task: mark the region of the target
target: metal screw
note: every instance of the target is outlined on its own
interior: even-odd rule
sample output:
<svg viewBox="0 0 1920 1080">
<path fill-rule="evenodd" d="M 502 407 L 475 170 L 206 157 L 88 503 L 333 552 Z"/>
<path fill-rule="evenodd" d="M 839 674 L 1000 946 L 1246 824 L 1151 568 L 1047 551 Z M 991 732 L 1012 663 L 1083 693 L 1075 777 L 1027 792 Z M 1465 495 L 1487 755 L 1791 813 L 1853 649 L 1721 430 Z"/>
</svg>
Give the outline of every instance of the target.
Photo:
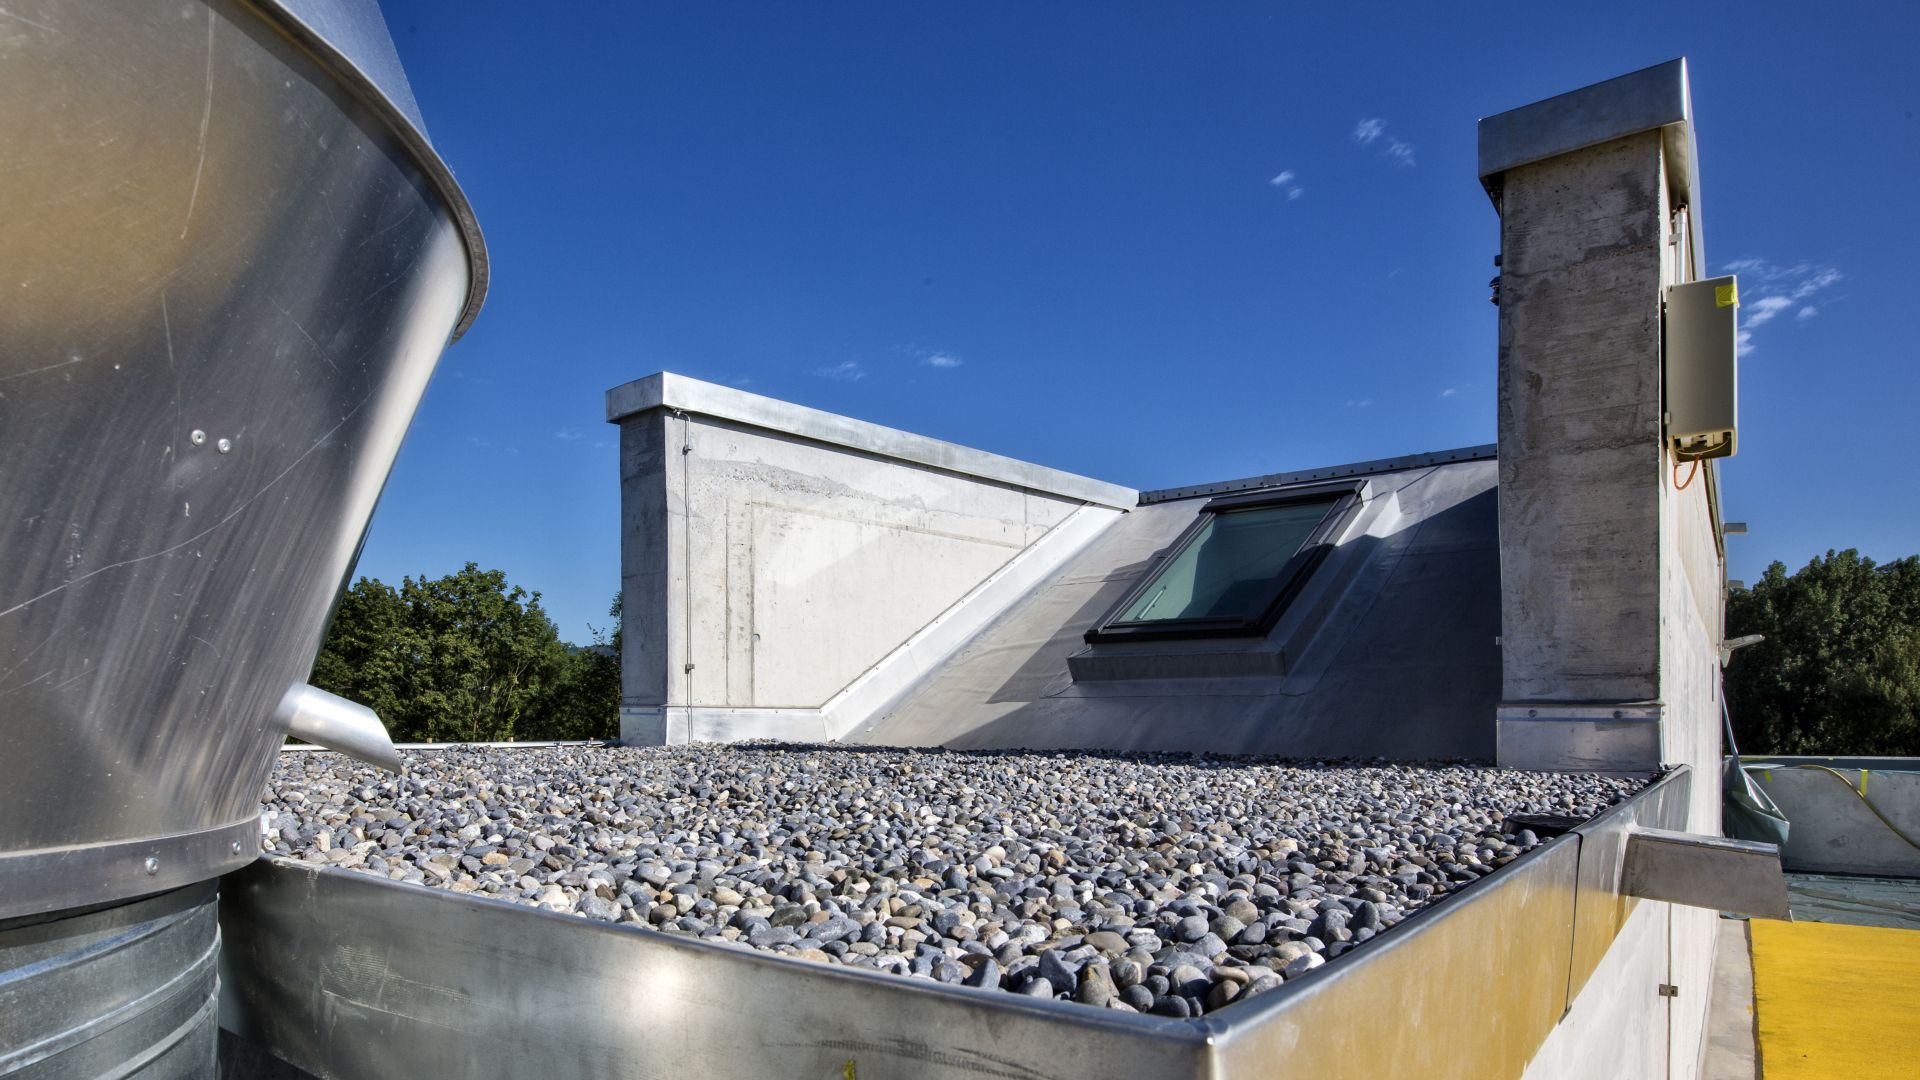
<svg viewBox="0 0 1920 1080">
<path fill-rule="evenodd" d="M 143 864 L 147 874 L 151 876 L 157 874 L 159 867 L 159 860 L 155 857 L 149 856 Z"/>
<path fill-rule="evenodd" d="M 223 437 L 218 440 L 216 444 L 217 449 L 222 455 L 230 452 L 232 448 L 232 444 L 230 440 Z"/>
<path fill-rule="evenodd" d="M 242 849 L 242 845 L 239 840 L 235 840 L 230 843 L 230 851 L 234 854 L 239 854 Z"/>
<path fill-rule="evenodd" d="M 203 430 L 195 429 L 190 434 L 189 438 L 192 445 L 197 446 L 204 445 L 207 437 Z"/>
</svg>

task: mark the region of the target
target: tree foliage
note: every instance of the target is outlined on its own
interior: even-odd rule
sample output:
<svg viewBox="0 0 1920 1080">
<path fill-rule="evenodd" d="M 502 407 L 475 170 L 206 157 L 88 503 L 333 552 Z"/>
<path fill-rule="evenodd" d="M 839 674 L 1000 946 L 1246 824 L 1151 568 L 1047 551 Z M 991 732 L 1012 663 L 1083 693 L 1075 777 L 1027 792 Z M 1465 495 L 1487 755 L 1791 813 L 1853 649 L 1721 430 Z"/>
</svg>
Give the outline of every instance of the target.
<svg viewBox="0 0 1920 1080">
<path fill-rule="evenodd" d="M 1726 671 L 1728 704 L 1742 753 L 1849 755 L 1920 755 L 1920 556 L 1880 565 L 1850 549 L 1815 559 L 1794 575 L 1776 561 L 1751 589 L 1734 589 L 1728 599 L 1728 637 L 1765 634 L 1765 642 L 1738 652 Z"/>
<path fill-rule="evenodd" d="M 313 670 L 313 685 L 374 708 L 396 740 L 429 742 L 612 738 L 618 730 L 619 666 L 616 646 L 599 639 L 584 649 L 564 642 L 541 607 L 539 595 L 509 584 L 502 572 L 467 563 L 461 571 L 436 579 L 406 577 L 399 588 L 362 576 L 343 597 Z"/>
</svg>

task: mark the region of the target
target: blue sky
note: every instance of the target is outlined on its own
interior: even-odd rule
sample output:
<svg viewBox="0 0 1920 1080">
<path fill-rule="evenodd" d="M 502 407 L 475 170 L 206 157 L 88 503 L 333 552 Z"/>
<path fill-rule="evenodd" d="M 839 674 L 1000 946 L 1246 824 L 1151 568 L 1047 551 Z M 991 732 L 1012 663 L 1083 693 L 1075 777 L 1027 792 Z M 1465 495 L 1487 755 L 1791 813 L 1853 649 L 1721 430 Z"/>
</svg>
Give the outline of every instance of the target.
<svg viewBox="0 0 1920 1080">
<path fill-rule="evenodd" d="M 478 562 L 543 595 L 564 636 L 584 642 L 619 585 L 616 431 L 602 420 L 607 387 L 666 369 L 1146 489 L 1493 441 L 1496 310 L 1486 301 L 1498 220 L 1476 181 L 1477 118 L 1684 54 L 1691 60 L 1710 267 L 1741 269 L 1749 348 L 1742 365 L 1741 454 L 1724 465 L 1725 514 L 1754 530 L 1730 542 L 1731 577 L 1753 579 L 1774 558 L 1796 567 L 1826 548 L 1853 546 L 1880 560 L 1918 552 L 1915 305 L 1920 159 L 1920 18 L 1912 5 L 1537 5 L 1509 7 L 1121 4 L 539 5 L 386 0 L 386 14 L 432 136 L 470 196 L 491 246 L 493 289 L 477 324 L 442 360 L 389 484 L 358 571 L 390 581 Z"/>
</svg>

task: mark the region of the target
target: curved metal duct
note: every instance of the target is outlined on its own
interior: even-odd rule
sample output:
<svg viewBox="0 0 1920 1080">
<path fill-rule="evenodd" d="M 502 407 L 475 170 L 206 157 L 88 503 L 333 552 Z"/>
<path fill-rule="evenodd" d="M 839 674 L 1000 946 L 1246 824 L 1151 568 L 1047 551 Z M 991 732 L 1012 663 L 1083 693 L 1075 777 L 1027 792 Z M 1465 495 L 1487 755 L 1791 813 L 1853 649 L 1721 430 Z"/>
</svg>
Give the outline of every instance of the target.
<svg viewBox="0 0 1920 1080">
<path fill-rule="evenodd" d="M 0 624 L 0 919 L 122 900 L 209 878 L 256 856 L 258 799 L 289 720 L 282 697 L 304 680 L 402 438 L 443 347 L 473 319 L 485 290 L 485 254 L 469 206 L 424 134 L 374 2 L 91 4 L 14 0 L 0 24 L 0 206 Z"/>
</svg>

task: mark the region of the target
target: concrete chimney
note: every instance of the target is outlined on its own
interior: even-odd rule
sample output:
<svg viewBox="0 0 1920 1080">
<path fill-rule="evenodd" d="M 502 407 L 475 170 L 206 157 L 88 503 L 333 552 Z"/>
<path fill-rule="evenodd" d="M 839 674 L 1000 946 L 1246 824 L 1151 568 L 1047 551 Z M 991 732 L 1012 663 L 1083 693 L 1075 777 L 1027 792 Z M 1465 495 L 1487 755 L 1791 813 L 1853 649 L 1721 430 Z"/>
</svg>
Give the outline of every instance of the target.
<svg viewBox="0 0 1920 1080">
<path fill-rule="evenodd" d="M 1500 215 L 1498 416 L 1503 688 L 1497 750 L 1502 765 L 1557 769 L 1649 770 L 1664 762 L 1687 762 L 1699 768 L 1696 803 L 1703 814 L 1716 805 L 1720 723 L 1717 657 L 1724 585 L 1713 462 L 1700 463 L 1697 479 L 1675 471 L 1663 420 L 1663 306 L 1667 287 L 1696 278 L 1701 258 L 1698 177 L 1686 64 L 1676 60 L 1480 121 L 1481 178 Z"/>
</svg>

